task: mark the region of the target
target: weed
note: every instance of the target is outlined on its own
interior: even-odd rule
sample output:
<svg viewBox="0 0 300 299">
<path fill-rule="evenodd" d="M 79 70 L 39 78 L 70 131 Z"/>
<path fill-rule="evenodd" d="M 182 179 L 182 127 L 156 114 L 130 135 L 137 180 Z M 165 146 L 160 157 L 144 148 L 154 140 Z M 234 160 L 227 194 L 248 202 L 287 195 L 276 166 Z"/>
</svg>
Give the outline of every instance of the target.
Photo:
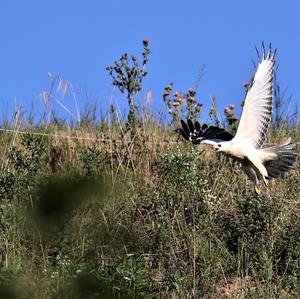
<svg viewBox="0 0 300 299">
<path fill-rule="evenodd" d="M 122 55 L 120 59 L 114 63 L 114 66 L 108 66 L 106 69 L 109 73 L 112 78 L 113 84 L 115 86 L 119 89 L 121 93 L 126 94 L 127 99 L 129 107 L 128 122 L 130 128 L 134 131 L 137 124 L 137 108 L 135 102 L 135 98 L 137 94 L 141 91 L 143 78 L 147 75 L 146 67 L 148 62 L 150 51 L 149 44 L 149 40 L 144 40 L 143 43 L 144 49 L 142 53 L 143 59 L 142 64 L 139 63 L 136 56 L 132 55 L 130 56 L 126 53 Z"/>
<path fill-rule="evenodd" d="M 169 113 L 172 119 L 172 125 L 178 126 L 181 118 L 184 119 L 188 118 L 192 120 L 196 120 L 199 119 L 202 109 L 202 105 L 196 99 L 196 92 L 193 88 L 189 88 L 186 94 L 179 92 L 174 92 L 172 95 L 173 89 L 173 83 L 171 83 L 165 87 L 163 98 L 164 103 L 167 105 Z"/>
</svg>

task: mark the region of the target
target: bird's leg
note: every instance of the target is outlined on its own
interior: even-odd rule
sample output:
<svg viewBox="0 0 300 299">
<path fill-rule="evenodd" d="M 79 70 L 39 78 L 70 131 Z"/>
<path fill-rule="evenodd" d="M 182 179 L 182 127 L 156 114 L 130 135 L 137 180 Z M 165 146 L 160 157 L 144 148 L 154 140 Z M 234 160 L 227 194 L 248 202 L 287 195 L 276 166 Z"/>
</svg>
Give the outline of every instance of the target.
<svg viewBox="0 0 300 299">
<path fill-rule="evenodd" d="M 255 167 L 258 171 L 259 173 L 263 178 L 268 176 L 268 175 L 267 171 L 265 167 L 260 160 L 255 157 L 251 156 L 253 157 L 248 157 L 250 161 Z"/>
<path fill-rule="evenodd" d="M 268 187 L 268 182 L 265 176 L 262 176 L 263 180 L 265 186 Z"/>
</svg>

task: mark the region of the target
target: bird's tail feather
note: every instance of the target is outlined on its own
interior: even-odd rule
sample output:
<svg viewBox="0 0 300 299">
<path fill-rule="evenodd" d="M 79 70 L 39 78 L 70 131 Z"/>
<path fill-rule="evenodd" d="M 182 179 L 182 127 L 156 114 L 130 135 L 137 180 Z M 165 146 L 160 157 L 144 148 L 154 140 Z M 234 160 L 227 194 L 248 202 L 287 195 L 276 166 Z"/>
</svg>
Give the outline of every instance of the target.
<svg viewBox="0 0 300 299">
<path fill-rule="evenodd" d="M 276 158 L 265 162 L 263 163 L 268 173 L 268 179 L 276 178 L 280 176 L 286 172 L 291 169 L 297 158 L 296 144 L 292 143 L 290 138 L 289 138 L 282 143 L 278 145 L 267 148 L 261 149 L 266 153 L 275 154 Z"/>
</svg>

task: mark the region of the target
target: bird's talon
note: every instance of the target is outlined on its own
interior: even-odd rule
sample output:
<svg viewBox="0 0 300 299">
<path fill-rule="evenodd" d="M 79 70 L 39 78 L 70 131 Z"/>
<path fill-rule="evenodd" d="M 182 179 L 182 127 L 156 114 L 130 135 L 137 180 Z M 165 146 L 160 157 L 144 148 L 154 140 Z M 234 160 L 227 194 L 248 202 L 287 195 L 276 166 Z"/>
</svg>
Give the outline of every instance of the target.
<svg viewBox="0 0 300 299">
<path fill-rule="evenodd" d="M 255 191 L 256 195 L 260 195 L 261 191 L 258 187 L 259 186 L 255 186 Z"/>
</svg>

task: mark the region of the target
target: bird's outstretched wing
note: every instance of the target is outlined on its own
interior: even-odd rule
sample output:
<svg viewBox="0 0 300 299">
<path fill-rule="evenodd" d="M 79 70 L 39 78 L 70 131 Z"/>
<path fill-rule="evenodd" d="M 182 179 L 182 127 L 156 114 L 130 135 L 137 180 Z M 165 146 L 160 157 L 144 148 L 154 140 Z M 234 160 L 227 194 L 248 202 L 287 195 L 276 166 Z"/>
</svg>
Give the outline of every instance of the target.
<svg viewBox="0 0 300 299">
<path fill-rule="evenodd" d="M 203 124 L 202 127 L 198 121 L 197 120 L 194 124 L 189 118 L 186 122 L 182 120 L 181 121 L 182 128 L 177 129 L 180 133 L 185 139 L 190 141 L 194 144 L 206 143 L 204 141 L 208 140 L 217 142 L 224 141 L 228 141 L 232 139 L 233 137 L 230 133 L 225 130 L 225 129 L 214 126 L 208 126 L 207 124 Z"/>
<path fill-rule="evenodd" d="M 273 86 L 273 80 L 276 50 L 272 53 L 270 44 L 267 55 L 263 44 L 263 54 L 250 88 L 247 93 L 244 104 L 237 132 L 234 138 L 242 142 L 249 142 L 256 148 L 260 148 L 264 142 L 271 122 L 273 103 L 272 104 Z"/>
</svg>

